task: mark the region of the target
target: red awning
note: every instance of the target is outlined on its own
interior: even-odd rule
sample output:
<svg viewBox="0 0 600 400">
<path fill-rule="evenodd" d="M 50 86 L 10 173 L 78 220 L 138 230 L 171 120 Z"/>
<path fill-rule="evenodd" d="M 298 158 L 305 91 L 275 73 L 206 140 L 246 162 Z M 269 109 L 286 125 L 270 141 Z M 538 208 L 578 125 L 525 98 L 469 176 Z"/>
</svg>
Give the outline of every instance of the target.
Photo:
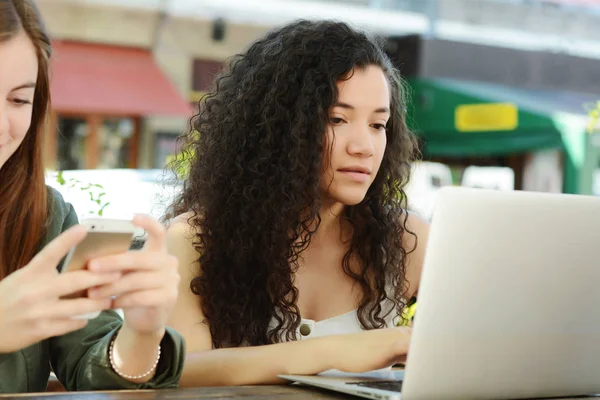
<svg viewBox="0 0 600 400">
<path fill-rule="evenodd" d="M 140 116 L 151 115 L 173 115 L 190 116 L 193 108 L 177 91 L 173 85 L 156 64 L 151 53 L 147 50 L 88 43 L 54 41 L 53 46 L 54 51 L 51 74 L 51 90 L 53 110 L 61 112 Z"/>
</svg>

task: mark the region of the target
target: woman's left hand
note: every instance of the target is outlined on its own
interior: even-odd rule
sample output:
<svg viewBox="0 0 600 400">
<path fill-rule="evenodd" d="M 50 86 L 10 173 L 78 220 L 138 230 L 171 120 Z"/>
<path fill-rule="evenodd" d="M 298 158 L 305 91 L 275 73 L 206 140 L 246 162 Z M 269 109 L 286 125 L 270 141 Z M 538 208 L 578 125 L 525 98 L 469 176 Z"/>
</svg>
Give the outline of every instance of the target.
<svg viewBox="0 0 600 400">
<path fill-rule="evenodd" d="M 88 268 L 95 272 L 123 272 L 123 277 L 111 284 L 89 290 L 89 298 L 103 298 L 115 296 L 112 307 L 124 309 L 125 325 L 134 332 L 141 335 L 157 335 L 161 337 L 164 333 L 169 315 L 175 304 L 178 294 L 178 286 L 180 278 L 178 271 L 178 259 L 167 252 L 166 239 L 166 231 L 163 225 L 151 217 L 139 215 L 133 219 L 133 223 L 147 232 L 147 238 L 143 250 L 133 250 L 123 254 L 97 258 L 90 261 Z"/>
</svg>

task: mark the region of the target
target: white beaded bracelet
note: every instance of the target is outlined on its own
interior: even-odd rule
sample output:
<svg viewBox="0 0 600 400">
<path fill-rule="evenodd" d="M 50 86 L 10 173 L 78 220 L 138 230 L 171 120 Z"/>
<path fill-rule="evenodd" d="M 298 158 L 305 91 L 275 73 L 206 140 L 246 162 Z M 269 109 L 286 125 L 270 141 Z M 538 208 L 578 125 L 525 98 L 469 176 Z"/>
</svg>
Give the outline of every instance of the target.
<svg viewBox="0 0 600 400">
<path fill-rule="evenodd" d="M 121 377 L 130 380 L 136 380 L 144 378 L 154 372 L 159 362 L 161 353 L 161 348 L 159 344 L 158 349 L 157 357 L 154 363 L 150 369 L 146 372 L 144 374 L 132 376 L 133 375 L 128 375 L 124 373 L 118 369 L 114 360 L 114 346 L 116 335 L 111 341 L 109 349 L 109 360 L 112 368 L 115 373 Z"/>
</svg>

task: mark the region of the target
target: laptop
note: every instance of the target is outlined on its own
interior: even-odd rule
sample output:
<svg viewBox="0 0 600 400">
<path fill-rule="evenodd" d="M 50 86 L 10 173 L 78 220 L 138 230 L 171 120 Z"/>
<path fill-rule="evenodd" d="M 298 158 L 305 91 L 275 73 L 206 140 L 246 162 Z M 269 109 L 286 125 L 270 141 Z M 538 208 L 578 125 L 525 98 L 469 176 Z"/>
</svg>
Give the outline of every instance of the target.
<svg viewBox="0 0 600 400">
<path fill-rule="evenodd" d="M 418 306 L 406 366 L 401 376 L 337 375 L 300 376 L 282 375 L 285 379 L 367 398 L 383 400 L 402 399 L 491 399 L 540 398 L 600 394 L 600 197 L 447 187 L 438 192 L 419 290 Z"/>
</svg>

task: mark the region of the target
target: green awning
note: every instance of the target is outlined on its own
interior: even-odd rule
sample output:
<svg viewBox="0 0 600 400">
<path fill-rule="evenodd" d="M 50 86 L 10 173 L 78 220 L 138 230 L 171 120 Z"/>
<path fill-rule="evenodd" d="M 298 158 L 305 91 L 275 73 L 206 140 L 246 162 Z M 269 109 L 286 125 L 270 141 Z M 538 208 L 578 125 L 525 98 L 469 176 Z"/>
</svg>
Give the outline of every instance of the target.
<svg viewBox="0 0 600 400">
<path fill-rule="evenodd" d="M 429 156 L 454 157 L 477 156 L 494 156 L 530 152 L 547 149 L 562 149 L 567 156 L 565 164 L 565 192 L 579 192 L 571 181 L 577 178 L 574 170 L 581 170 L 589 157 L 597 157 L 590 153 L 588 146 L 589 136 L 586 132 L 587 115 L 583 105 L 597 100 L 600 96 L 556 91 L 524 89 L 494 84 L 450 79 L 408 79 L 409 89 L 408 126 L 423 138 L 425 144 L 424 153 Z M 475 110 L 477 105 L 489 105 L 481 116 L 490 123 L 485 129 L 466 129 L 457 110 L 470 107 Z M 509 109 L 505 119 L 515 119 L 504 125 L 501 116 L 494 115 L 493 107 L 503 112 L 502 104 L 513 109 L 514 115 L 510 115 Z M 598 159 L 593 159 L 593 163 L 597 166 Z"/>
</svg>

